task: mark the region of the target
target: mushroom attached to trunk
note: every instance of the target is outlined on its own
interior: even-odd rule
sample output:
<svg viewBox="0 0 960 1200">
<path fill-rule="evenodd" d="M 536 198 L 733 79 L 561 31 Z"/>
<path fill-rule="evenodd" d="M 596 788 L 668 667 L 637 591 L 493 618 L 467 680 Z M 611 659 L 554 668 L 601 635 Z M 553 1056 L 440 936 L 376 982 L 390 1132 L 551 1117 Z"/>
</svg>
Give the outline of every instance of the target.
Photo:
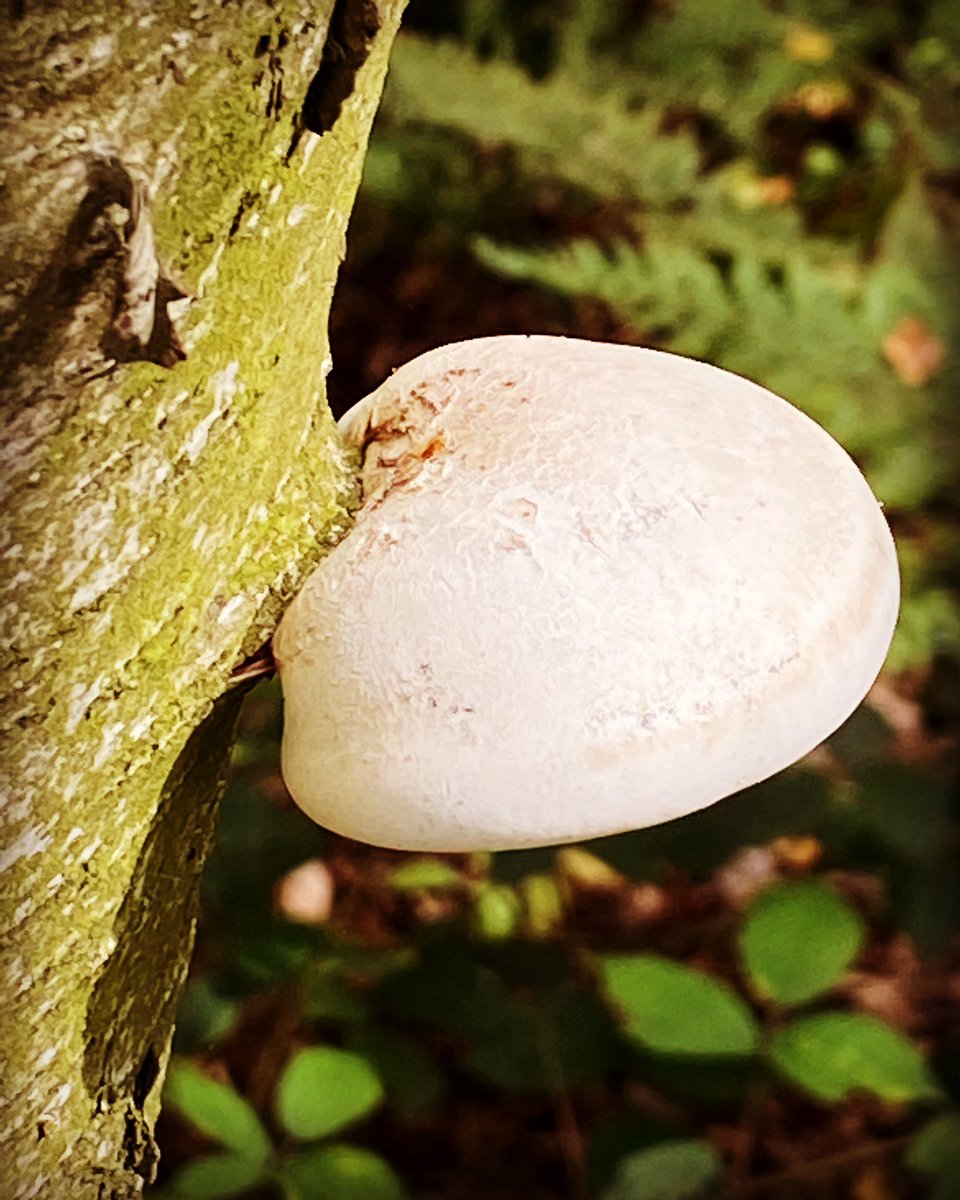
<svg viewBox="0 0 960 1200">
<path fill-rule="evenodd" d="M 815 747 L 854 711 L 882 666 L 896 620 L 899 589 L 895 547 L 877 501 L 854 463 L 827 433 L 790 404 L 742 378 L 696 361 L 647 349 L 543 336 L 497 336 L 445 346 L 409 362 L 341 420 L 342 433 L 362 454 L 363 503 L 355 527 L 312 574 L 284 617 L 273 644 L 285 695 L 283 773 L 296 802 L 319 823 L 354 838 L 393 848 L 442 850 L 503 849 L 562 843 L 647 826 L 694 811 L 779 771 Z"/>
</svg>

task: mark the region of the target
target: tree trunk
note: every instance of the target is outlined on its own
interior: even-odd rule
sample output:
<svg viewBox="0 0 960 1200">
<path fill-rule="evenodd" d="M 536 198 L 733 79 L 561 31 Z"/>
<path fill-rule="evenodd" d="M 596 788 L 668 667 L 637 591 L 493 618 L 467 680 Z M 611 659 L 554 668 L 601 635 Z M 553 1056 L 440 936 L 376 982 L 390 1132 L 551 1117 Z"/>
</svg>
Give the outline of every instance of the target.
<svg viewBox="0 0 960 1200">
<path fill-rule="evenodd" d="M 0 156 L 0 361 L 3 367 L 1 601 L 6 696 L 3 701 L 2 981 L 4 992 L 0 1095 L 0 1196 L 136 1197 L 157 1157 L 151 1135 L 178 996 L 191 950 L 198 889 L 242 689 L 230 685 L 230 670 L 268 638 L 289 594 L 349 522 L 355 475 L 324 403 L 328 311 L 367 140 L 403 0 L 105 0 L 73 5 L 19 1 L 2 21 L 5 48 Z"/>
</svg>

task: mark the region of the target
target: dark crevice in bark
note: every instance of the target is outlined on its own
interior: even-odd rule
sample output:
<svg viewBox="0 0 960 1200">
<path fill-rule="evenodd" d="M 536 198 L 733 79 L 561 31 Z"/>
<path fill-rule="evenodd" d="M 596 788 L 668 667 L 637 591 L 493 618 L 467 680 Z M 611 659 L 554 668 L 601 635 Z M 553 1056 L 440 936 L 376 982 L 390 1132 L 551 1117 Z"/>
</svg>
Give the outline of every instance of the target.
<svg viewBox="0 0 960 1200">
<path fill-rule="evenodd" d="M 321 135 L 333 128 L 347 99 L 354 90 L 356 75 L 368 57 L 381 23 L 381 16 L 375 0 L 336 0 L 331 17 L 319 67 L 307 90 L 302 112 L 303 126 L 308 130 Z"/>
<path fill-rule="evenodd" d="M 228 230 L 228 239 L 234 238 L 239 229 L 245 214 L 253 208 L 259 198 L 259 193 L 251 191 L 244 191 L 241 198 Z"/>
<path fill-rule="evenodd" d="M 134 1104 L 141 1111 L 158 1077 L 160 1068 L 160 1061 L 156 1048 L 151 1044 L 146 1051 L 134 1081 L 132 1096 Z M 196 854 L 192 850 L 187 861 L 192 861 Z"/>
</svg>

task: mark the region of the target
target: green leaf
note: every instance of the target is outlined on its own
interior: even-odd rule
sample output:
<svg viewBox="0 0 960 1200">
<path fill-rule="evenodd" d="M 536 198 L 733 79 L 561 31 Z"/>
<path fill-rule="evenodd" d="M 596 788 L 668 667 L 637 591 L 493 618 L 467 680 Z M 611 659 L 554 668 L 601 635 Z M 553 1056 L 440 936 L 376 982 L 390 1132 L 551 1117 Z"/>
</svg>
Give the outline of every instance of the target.
<svg viewBox="0 0 960 1200">
<path fill-rule="evenodd" d="M 860 915 L 830 888 L 819 882 L 800 882 L 775 885 L 762 893 L 752 906 L 741 934 L 741 950 L 746 971 L 757 994 L 784 1004 L 801 1003 L 836 985 L 862 947 L 865 931 Z"/>
<path fill-rule="evenodd" d="M 277 1114 L 282 1125 L 292 1136 L 305 1140 L 327 1136 L 364 1117 L 380 1104 L 384 1095 L 383 1085 L 367 1059 L 358 1054 L 329 1047 L 312 1047 L 298 1052 L 290 1059 L 279 1081 L 277 1095 Z"/>
<path fill-rule="evenodd" d="M 907 1152 L 905 1161 L 913 1170 L 934 1177 L 937 1181 L 932 1200 L 955 1200 L 960 1194 L 960 1113 L 952 1112 L 933 1119 L 919 1131 Z"/>
<path fill-rule="evenodd" d="M 731 989 L 703 973 L 655 955 L 609 956 L 600 961 L 605 991 L 625 1017 L 627 1035 L 651 1049 L 668 1054 L 718 1056 L 750 1055 L 756 1046 L 758 1030 L 750 1009 Z"/>
<path fill-rule="evenodd" d="M 507 999 L 472 1036 L 465 1062 L 469 1069 L 501 1089 L 554 1089 L 562 1081 L 565 1086 L 577 1086 L 589 1081 L 601 1079 L 615 1061 L 618 1044 L 608 1013 L 595 998 L 565 986 L 552 991 L 531 993 L 524 1003 L 508 994 Z"/>
<path fill-rule="evenodd" d="M 345 1144 L 315 1147 L 285 1161 L 280 1168 L 280 1176 L 289 1200 L 407 1200 L 408 1193 L 400 1180 L 386 1161 L 371 1151 Z"/>
<path fill-rule="evenodd" d="M 313 929 L 275 919 L 269 912 L 265 901 L 263 909 L 242 919 L 234 912 L 231 917 L 237 924 L 227 935 L 226 947 L 232 968 L 245 987 L 251 989 L 268 987 L 300 976 L 307 970 L 316 947 L 316 935 Z"/>
<path fill-rule="evenodd" d="M 806 1091 L 823 1100 L 836 1102 L 857 1091 L 867 1091 L 891 1102 L 906 1102 L 937 1096 L 938 1091 L 920 1050 L 901 1033 L 877 1018 L 861 1013 L 827 1013 L 799 1020 L 774 1034 L 770 1046 L 771 1059 L 785 1076 Z"/>
<path fill-rule="evenodd" d="M 346 973 L 340 965 L 325 960 L 316 962 L 301 978 L 305 1014 L 311 1019 L 356 1024 L 362 1023 L 367 1015 L 367 1008 L 360 994 L 350 986 L 345 977 Z"/>
<path fill-rule="evenodd" d="M 586 1155 L 589 1195 L 601 1196 L 612 1183 L 621 1165 L 627 1157 L 671 1139 L 683 1137 L 686 1131 L 676 1120 L 667 1121 L 663 1116 L 656 1117 L 631 1111 L 614 1110 L 601 1117 L 591 1126 Z"/>
<path fill-rule="evenodd" d="M 386 878 L 388 886 L 400 890 L 439 889 L 461 886 L 464 882 L 463 875 L 448 863 L 440 859 L 420 858 L 406 863 L 389 872 Z"/>
<path fill-rule="evenodd" d="M 530 875 L 519 884 L 518 890 L 521 897 L 524 911 L 524 927 L 530 936 L 536 938 L 546 938 L 562 924 L 564 913 L 564 905 L 562 893 L 553 875 Z"/>
<path fill-rule="evenodd" d="M 194 1125 L 199 1131 L 221 1143 L 249 1162 L 261 1164 L 266 1161 L 272 1149 L 269 1137 L 251 1104 L 231 1087 L 210 1077 L 185 1059 L 173 1059 L 168 1072 L 164 1092 L 165 1102 Z"/>
<path fill-rule="evenodd" d="M 248 1157 L 235 1154 L 197 1159 L 180 1168 L 172 1179 L 162 1190 L 162 1196 L 190 1200 L 216 1200 L 221 1197 L 239 1196 L 264 1180 L 266 1176 L 265 1164 Z"/>
<path fill-rule="evenodd" d="M 472 915 L 473 926 L 480 937 L 492 940 L 508 939 L 515 931 L 521 915 L 521 906 L 516 891 L 510 885 L 485 882 L 477 887 L 475 892 Z"/>
<path fill-rule="evenodd" d="M 631 1154 L 622 1161 L 611 1184 L 602 1194 L 602 1200 L 687 1200 L 701 1195 L 721 1175 L 722 1163 L 715 1149 L 706 1141 L 690 1139 L 664 1142 Z"/>
<path fill-rule="evenodd" d="M 435 1059 L 416 1039 L 379 1025 L 370 1024 L 359 1030 L 352 1045 L 373 1064 L 384 1085 L 389 1102 L 406 1115 L 420 1116 L 436 1107 L 446 1089 L 446 1077 Z"/>
<path fill-rule="evenodd" d="M 200 976 L 188 984 L 178 1007 L 174 1037 L 174 1049 L 179 1052 L 188 1052 L 193 1049 L 211 1045 L 226 1035 L 232 1027 L 238 1014 L 237 1002 L 221 994 L 208 976 Z"/>
<path fill-rule="evenodd" d="M 949 786 L 909 766 L 893 762 L 885 762 L 866 766 L 858 772 L 859 797 L 855 814 L 865 828 L 898 855 L 925 864 L 938 857 L 949 839 L 952 816 L 952 797 Z"/>
</svg>

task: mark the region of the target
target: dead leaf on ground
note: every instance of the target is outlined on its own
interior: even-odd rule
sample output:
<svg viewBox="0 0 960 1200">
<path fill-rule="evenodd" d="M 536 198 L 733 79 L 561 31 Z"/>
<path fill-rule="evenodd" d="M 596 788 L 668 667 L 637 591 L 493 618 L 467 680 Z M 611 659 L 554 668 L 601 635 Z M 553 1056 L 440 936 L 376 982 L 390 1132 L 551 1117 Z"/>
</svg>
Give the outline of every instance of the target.
<svg viewBox="0 0 960 1200">
<path fill-rule="evenodd" d="M 330 917 L 334 903 L 335 885 L 333 877 L 326 863 L 319 859 L 312 859 L 304 862 L 286 874 L 278 883 L 275 894 L 276 907 L 287 920 L 303 924 L 316 925 L 325 923 Z"/>
<path fill-rule="evenodd" d="M 946 351 L 943 343 L 922 319 L 912 316 L 906 316 L 883 338 L 882 353 L 902 382 L 912 387 L 922 387 L 943 365 Z"/>
</svg>

